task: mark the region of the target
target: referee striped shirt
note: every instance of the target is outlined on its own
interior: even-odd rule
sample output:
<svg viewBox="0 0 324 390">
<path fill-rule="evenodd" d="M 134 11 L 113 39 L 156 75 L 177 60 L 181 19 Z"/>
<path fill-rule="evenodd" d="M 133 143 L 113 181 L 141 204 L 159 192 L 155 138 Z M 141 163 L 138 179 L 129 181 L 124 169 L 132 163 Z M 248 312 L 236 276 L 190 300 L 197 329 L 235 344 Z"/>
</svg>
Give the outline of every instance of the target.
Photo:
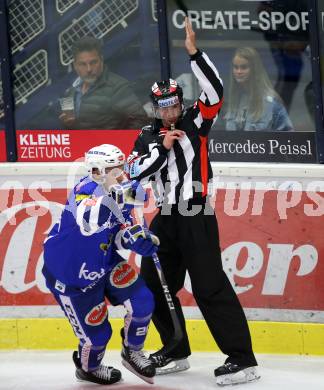
<svg viewBox="0 0 324 390">
<path fill-rule="evenodd" d="M 185 134 L 179 141 L 175 141 L 174 146 L 169 150 L 162 145 L 164 134 L 168 130 L 164 128 L 161 120 L 156 119 L 154 123 L 143 128 L 135 143 L 134 149 L 129 157 L 127 170 L 131 179 L 151 182 L 158 206 L 164 203 L 173 204 L 206 196 L 208 182 L 212 176 L 211 164 L 208 155 L 208 134 L 213 124 L 217 119 L 223 100 L 223 86 L 217 70 L 205 52 L 198 51 L 195 55 L 190 57 L 192 71 L 197 79 L 202 90 L 198 100 L 184 112 L 175 125 L 176 129 L 184 130 Z"/>
</svg>

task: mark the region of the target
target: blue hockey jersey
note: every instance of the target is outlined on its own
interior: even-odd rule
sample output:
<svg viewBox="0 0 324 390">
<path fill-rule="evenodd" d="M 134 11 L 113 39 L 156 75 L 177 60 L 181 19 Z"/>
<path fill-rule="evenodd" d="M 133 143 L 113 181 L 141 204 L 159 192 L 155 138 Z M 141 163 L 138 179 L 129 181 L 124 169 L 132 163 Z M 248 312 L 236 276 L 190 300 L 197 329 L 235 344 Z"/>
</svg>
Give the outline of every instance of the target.
<svg viewBox="0 0 324 390">
<path fill-rule="evenodd" d="M 68 290 L 83 291 L 93 286 L 122 259 L 117 252 L 115 241 L 116 234 L 123 225 L 132 225 L 131 207 L 124 207 L 121 211 L 113 200 L 119 212 L 112 212 L 113 208 L 107 205 L 108 196 L 103 187 L 94 182 L 87 176 L 78 183 L 71 192 L 61 215 L 60 221 L 53 226 L 44 244 L 44 266 L 43 270 L 49 289 L 54 288 L 64 294 Z"/>
</svg>

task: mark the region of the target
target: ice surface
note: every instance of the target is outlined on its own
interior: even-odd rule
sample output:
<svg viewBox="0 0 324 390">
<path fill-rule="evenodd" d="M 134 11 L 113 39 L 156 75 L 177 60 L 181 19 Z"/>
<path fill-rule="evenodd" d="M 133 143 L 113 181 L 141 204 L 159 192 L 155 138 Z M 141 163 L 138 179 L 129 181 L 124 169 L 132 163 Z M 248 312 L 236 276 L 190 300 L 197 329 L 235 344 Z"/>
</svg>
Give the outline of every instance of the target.
<svg viewBox="0 0 324 390">
<path fill-rule="evenodd" d="M 0 390 L 14 390 L 18 389 L 29 390 L 87 390 L 105 388 L 101 386 L 83 382 L 77 382 L 74 375 L 74 367 L 71 356 L 72 352 L 64 351 L 60 352 L 48 351 L 0 351 Z M 319 390 L 324 389 L 324 357 L 257 355 L 261 377 L 259 381 L 243 385 L 227 386 L 226 388 L 236 390 L 246 389 L 257 390 Z M 147 384 L 125 369 L 121 364 L 120 353 L 114 350 L 106 352 L 104 362 L 122 370 L 123 382 L 119 384 L 109 386 L 109 389 L 132 390 L 142 390 L 150 388 L 157 390 L 201 390 L 222 389 L 216 383 L 212 370 L 223 363 L 225 357 L 218 353 L 200 353 L 194 352 L 189 359 L 191 367 L 188 371 L 156 377 L 154 386 Z"/>
</svg>

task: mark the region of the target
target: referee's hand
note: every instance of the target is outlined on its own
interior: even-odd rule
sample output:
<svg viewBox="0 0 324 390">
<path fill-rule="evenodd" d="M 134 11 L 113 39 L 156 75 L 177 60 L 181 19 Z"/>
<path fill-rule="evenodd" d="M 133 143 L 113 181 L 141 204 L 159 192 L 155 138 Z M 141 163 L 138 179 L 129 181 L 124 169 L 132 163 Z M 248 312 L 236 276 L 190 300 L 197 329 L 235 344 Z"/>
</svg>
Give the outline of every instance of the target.
<svg viewBox="0 0 324 390">
<path fill-rule="evenodd" d="M 186 35 L 185 42 L 185 46 L 189 55 L 193 55 L 196 53 L 197 53 L 196 41 L 195 32 L 193 31 L 191 23 L 188 17 L 186 17 L 185 20 L 185 29 Z"/>
<path fill-rule="evenodd" d="M 173 147 L 174 143 L 176 140 L 180 140 L 185 134 L 185 132 L 184 131 L 175 129 L 176 130 L 173 130 L 167 131 L 164 137 L 163 144 L 164 147 L 169 150 Z"/>
</svg>

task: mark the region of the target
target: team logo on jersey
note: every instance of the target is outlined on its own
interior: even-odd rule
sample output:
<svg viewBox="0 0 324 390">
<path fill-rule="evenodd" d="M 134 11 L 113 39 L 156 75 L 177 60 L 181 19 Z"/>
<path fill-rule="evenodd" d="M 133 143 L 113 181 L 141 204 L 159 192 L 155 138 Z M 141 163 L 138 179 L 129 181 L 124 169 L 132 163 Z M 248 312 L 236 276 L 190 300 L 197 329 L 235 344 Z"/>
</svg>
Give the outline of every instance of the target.
<svg viewBox="0 0 324 390">
<path fill-rule="evenodd" d="M 86 315 L 85 319 L 85 323 L 88 325 L 93 326 L 97 326 L 101 324 L 106 320 L 108 312 L 106 303 L 104 302 L 103 302 L 91 309 L 91 311 Z"/>
<path fill-rule="evenodd" d="M 85 268 L 87 267 L 86 262 L 84 262 L 81 267 L 78 275 L 79 279 L 83 279 L 92 281 L 100 279 L 103 275 L 104 277 L 105 272 L 104 268 L 101 268 L 100 272 L 93 271 L 89 271 L 89 270 Z"/>
<path fill-rule="evenodd" d="M 115 266 L 111 272 L 110 277 L 110 284 L 117 288 L 123 288 L 127 287 L 131 285 L 137 280 L 138 276 L 135 270 L 125 261 L 124 261 Z"/>
</svg>

